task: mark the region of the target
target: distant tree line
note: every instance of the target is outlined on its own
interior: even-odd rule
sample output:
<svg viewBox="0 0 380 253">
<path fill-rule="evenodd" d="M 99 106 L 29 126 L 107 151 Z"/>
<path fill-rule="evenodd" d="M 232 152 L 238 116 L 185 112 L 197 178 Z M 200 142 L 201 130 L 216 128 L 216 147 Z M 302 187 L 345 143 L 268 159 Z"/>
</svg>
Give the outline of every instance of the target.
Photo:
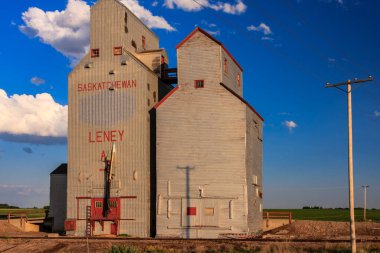
<svg viewBox="0 0 380 253">
<path fill-rule="evenodd" d="M 14 206 L 6 204 L 0 203 L 0 209 L 18 209 L 19 207 L 18 206 Z"/>
</svg>

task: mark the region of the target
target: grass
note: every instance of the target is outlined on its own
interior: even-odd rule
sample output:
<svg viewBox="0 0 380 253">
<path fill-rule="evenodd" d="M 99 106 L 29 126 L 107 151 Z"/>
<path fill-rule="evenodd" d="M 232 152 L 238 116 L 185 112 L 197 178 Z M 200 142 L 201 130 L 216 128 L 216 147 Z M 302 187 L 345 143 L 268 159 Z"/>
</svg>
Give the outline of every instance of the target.
<svg viewBox="0 0 380 253">
<path fill-rule="evenodd" d="M 292 216 L 294 220 L 309 220 L 330 221 L 349 221 L 349 209 L 264 209 L 264 212 L 292 212 Z M 380 209 L 373 210 L 369 209 L 371 210 L 367 210 L 367 220 L 371 220 L 376 222 L 380 222 Z M 355 220 L 359 221 L 363 221 L 363 209 L 355 209 Z"/>
<path fill-rule="evenodd" d="M 45 209 L 39 208 L 19 208 L 15 209 L 0 209 L 0 219 L 7 219 L 8 212 L 9 213 L 28 213 L 28 218 L 44 218 L 45 216 Z"/>
</svg>

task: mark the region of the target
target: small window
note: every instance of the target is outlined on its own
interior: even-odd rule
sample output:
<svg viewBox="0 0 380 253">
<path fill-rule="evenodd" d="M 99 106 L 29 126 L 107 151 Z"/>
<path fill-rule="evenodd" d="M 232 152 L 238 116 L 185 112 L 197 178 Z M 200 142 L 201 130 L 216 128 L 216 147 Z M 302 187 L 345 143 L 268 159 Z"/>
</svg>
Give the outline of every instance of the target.
<svg viewBox="0 0 380 253">
<path fill-rule="evenodd" d="M 214 208 L 213 208 L 207 207 L 209 208 L 205 208 L 205 216 L 214 216 Z"/>
<path fill-rule="evenodd" d="M 224 72 L 227 73 L 228 73 L 228 62 L 226 58 L 224 58 Z"/>
<path fill-rule="evenodd" d="M 128 33 L 128 25 L 127 27 L 128 15 L 126 11 L 125 15 L 124 20 L 125 23 L 124 28 L 125 33 Z"/>
<path fill-rule="evenodd" d="M 112 208 L 117 208 L 117 201 L 110 201 L 109 207 L 110 206 Z"/>
<path fill-rule="evenodd" d="M 95 207 L 98 208 L 102 208 L 102 201 L 95 201 Z"/>
<path fill-rule="evenodd" d="M 99 49 L 92 49 L 91 52 L 91 57 L 94 58 L 95 57 L 99 57 Z"/>
<path fill-rule="evenodd" d="M 120 55 L 122 55 L 122 47 L 120 46 L 118 47 L 114 47 L 113 52 L 113 53 L 115 56 Z"/>
<path fill-rule="evenodd" d="M 256 193 L 256 197 L 259 197 L 259 189 L 257 188 L 255 189 Z"/>
<path fill-rule="evenodd" d="M 150 85 L 151 84 L 147 83 L 147 88 L 149 92 L 150 89 Z"/>
<path fill-rule="evenodd" d="M 257 175 L 253 175 L 252 180 L 253 180 L 253 184 L 256 185 L 258 185 L 258 179 Z"/>
<path fill-rule="evenodd" d="M 156 104 L 156 99 L 157 101 L 156 96 L 156 92 L 154 90 L 153 95 L 153 99 Z"/>
<path fill-rule="evenodd" d="M 240 74 L 237 74 L 236 80 L 238 88 L 239 87 L 241 86 L 241 79 Z"/>
<path fill-rule="evenodd" d="M 196 207 L 187 207 L 187 216 L 196 216 Z"/>
<path fill-rule="evenodd" d="M 204 80 L 195 80 L 195 88 L 204 88 Z"/>
<path fill-rule="evenodd" d="M 145 51 L 146 47 L 146 40 L 145 36 L 142 36 L 142 47 Z"/>
<path fill-rule="evenodd" d="M 161 55 L 161 58 L 160 63 L 163 64 L 165 63 L 165 57 Z"/>
<path fill-rule="evenodd" d="M 131 42 L 132 48 L 133 46 L 136 50 L 137 48 L 137 46 L 135 41 L 133 39 Z"/>
</svg>

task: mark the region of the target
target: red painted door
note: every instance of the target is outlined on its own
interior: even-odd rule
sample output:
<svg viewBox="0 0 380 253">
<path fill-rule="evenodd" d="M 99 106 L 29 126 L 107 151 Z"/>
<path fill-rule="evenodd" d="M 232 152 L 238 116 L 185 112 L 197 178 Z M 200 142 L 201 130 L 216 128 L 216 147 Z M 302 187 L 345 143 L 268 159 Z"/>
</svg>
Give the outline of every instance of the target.
<svg viewBox="0 0 380 253">
<path fill-rule="evenodd" d="M 118 224 L 116 223 L 112 223 L 111 226 L 111 234 L 113 235 L 117 235 L 118 228 Z"/>
<path fill-rule="evenodd" d="M 110 209 L 108 213 L 107 217 L 103 217 L 104 202 L 104 198 L 94 198 L 92 199 L 91 212 L 91 218 L 94 220 L 118 220 L 120 217 L 120 198 L 110 198 L 109 201 L 109 205 Z"/>
</svg>

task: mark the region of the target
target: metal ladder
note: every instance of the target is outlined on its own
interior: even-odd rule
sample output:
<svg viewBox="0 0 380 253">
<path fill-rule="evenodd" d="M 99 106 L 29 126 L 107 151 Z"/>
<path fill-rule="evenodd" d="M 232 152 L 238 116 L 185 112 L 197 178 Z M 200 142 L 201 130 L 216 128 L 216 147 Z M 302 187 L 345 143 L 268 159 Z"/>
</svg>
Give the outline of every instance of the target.
<svg viewBox="0 0 380 253">
<path fill-rule="evenodd" d="M 86 237 L 87 237 L 91 236 L 92 232 L 91 219 L 91 206 L 86 206 Z"/>
</svg>

